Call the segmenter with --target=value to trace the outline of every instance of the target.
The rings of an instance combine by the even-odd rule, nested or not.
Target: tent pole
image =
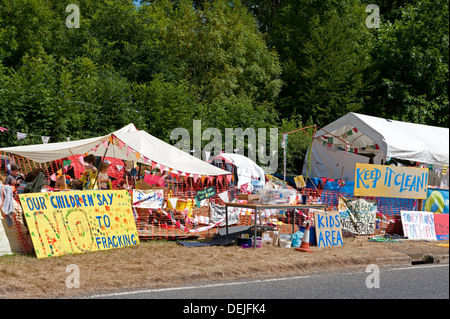
[[[97,182],[100,168],[102,165],[105,159],[107,151],[108,151],[109,147],[109,146],[111,142],[109,141],[105,151],[104,155],[97,171],[96,180],[95,178],[94,187]],[[100,187],[98,184],[98,188],[100,191]]]
[[[283,152],[284,160],[283,158],[284,172],[284,181],[286,181],[286,157],[287,141],[287,133],[284,133],[283,136]]]

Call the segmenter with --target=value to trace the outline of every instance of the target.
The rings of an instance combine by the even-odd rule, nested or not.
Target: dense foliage
[[[42,143],[41,136],[50,136],[52,142],[96,136],[110,132],[130,123],[168,142],[173,128],[182,127],[192,132],[193,119],[202,120],[202,128],[278,128],[280,133],[311,124],[322,126],[351,111],[430,125],[449,127],[448,83],[449,43],[448,0],[417,0],[379,1],[381,17],[379,28],[368,28],[366,24],[368,2],[357,0],[143,0],[0,0],[0,126],[9,129],[0,134],[0,146]],[[288,169],[294,173],[298,172],[309,142],[307,134],[295,133],[288,143]],[[79,28],[67,28],[66,21],[71,13],[65,11],[68,4],[77,4],[80,11]],[[26,139],[18,141],[14,132],[29,133]]]

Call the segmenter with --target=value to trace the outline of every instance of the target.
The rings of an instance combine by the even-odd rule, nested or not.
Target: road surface
[[[428,264],[384,269],[376,266],[371,266],[362,271],[350,271],[332,272],[293,277],[200,284],[192,284],[188,286],[157,289],[144,289],[137,291],[128,291],[106,294],[91,295],[86,298],[127,299],[186,299],[186,306],[191,307],[191,299],[241,300],[250,301],[281,299],[371,299],[449,299],[449,264]]]

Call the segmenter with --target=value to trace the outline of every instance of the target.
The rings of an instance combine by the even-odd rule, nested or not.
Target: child
[[[11,174],[6,177],[5,181],[5,185],[18,186],[20,185],[23,180],[23,176],[20,173],[20,169],[21,169],[18,165],[14,164],[12,165],[11,166]]]
[[[96,185],[99,184],[95,182],[97,178],[97,168],[95,167],[96,157],[91,154],[84,157],[84,166],[85,170],[82,174],[82,175],[79,179],[79,181],[83,190],[90,189],[97,189]]]
[[[100,184],[100,189],[104,190],[111,189],[110,180],[109,176],[108,176],[107,172],[110,166],[110,162],[105,160],[101,165],[99,169],[98,180],[99,186]]]

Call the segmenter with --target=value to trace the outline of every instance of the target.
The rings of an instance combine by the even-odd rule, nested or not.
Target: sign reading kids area
[[[136,226],[132,212],[130,194],[125,190],[96,190],[86,191],[54,192],[22,194],[19,197],[30,233],[37,257],[39,258],[89,252],[138,245],[139,241]]]
[[[355,169],[355,177],[354,196],[361,196],[389,197],[402,198],[423,199],[427,198],[428,178],[428,168],[418,168],[402,167],[379,165],[357,163]]]

